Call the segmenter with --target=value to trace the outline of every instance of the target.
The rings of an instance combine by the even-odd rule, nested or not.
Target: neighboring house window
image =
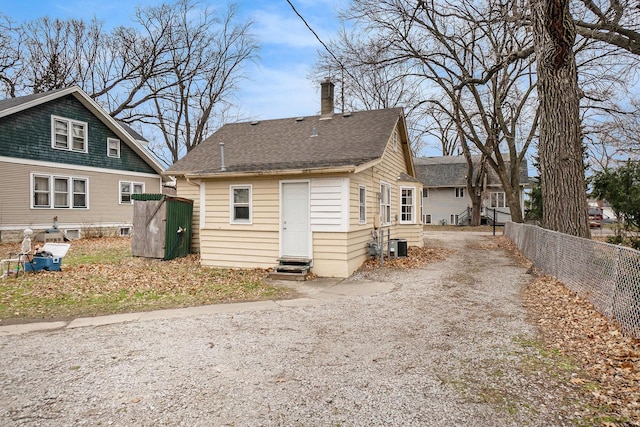
[[[243,186],[230,186],[230,197],[232,201],[231,210],[231,222],[236,223],[251,223],[251,199],[252,185],[245,185]]]
[[[119,158],[120,156],[120,140],[115,138],[107,138],[107,155],[108,157]]]
[[[140,183],[124,181],[120,181],[120,204],[132,204],[132,194],[140,194],[144,193],[144,183]]]
[[[32,177],[32,192],[33,208],[52,208],[51,202],[53,201],[53,208],[87,208],[87,184],[88,180],[85,178],[80,178],[34,174]]]
[[[79,152],[87,152],[87,123],[59,117],[52,116],[52,147],[54,148]]]
[[[452,225],[456,225],[458,224],[458,220],[459,218],[458,214],[451,214],[450,217],[450,224]]]
[[[366,222],[366,187],[362,186],[359,186],[359,223],[361,224],[365,224]]]
[[[424,188],[423,191],[423,196],[424,198],[428,198],[429,197],[429,193],[428,188]]]
[[[381,225],[391,225],[391,187],[389,184],[381,182],[380,187],[381,194],[380,199]]]
[[[33,207],[44,208],[50,208],[50,192],[49,185],[50,177],[41,175],[34,175],[32,179],[33,183]]]
[[[73,191],[73,207],[78,208],[82,207],[87,208],[87,179],[72,179]]]
[[[69,182],[68,178],[54,177],[54,208],[69,208]]]
[[[431,216],[430,214],[426,214],[425,216],[424,214],[424,223],[426,224],[430,224],[432,223]]]
[[[414,188],[401,188],[401,223],[414,223],[414,211],[415,207],[414,198]]]
[[[455,198],[464,198],[464,190],[466,190],[462,187],[458,188],[455,188]]]
[[[494,192],[490,193],[490,207],[493,208],[504,208],[508,207],[508,203],[506,199],[505,194],[504,192]]]

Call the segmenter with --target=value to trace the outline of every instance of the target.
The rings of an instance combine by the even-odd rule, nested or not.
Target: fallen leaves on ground
[[[284,297],[289,294],[289,290],[270,285],[265,281],[269,271],[265,269],[218,269],[201,267],[197,255],[166,261],[129,256],[131,240],[120,238],[104,238],[100,239],[85,239],[72,242],[68,255],[62,259],[62,272],[42,271],[0,280],[0,322],[6,323],[45,318],[92,315],[179,307],[227,302],[246,301]],[[0,248],[0,253],[12,251],[14,246],[4,243]],[[103,261],[95,257],[96,252],[106,254]],[[76,262],[90,255],[91,262]]]
[[[393,269],[414,268],[420,268],[430,263],[442,261],[448,257],[453,251],[441,248],[417,247],[408,247],[407,257],[401,257],[389,259],[385,258],[384,263],[384,267]],[[377,257],[376,259],[370,259],[364,262],[358,271],[368,271],[380,268],[380,261]]]
[[[634,338],[624,335],[618,325],[596,311],[592,304],[566,287],[560,282],[548,276],[543,276],[531,283],[524,291],[525,304],[538,325],[545,344],[551,348],[559,351],[575,360],[581,370],[569,381],[579,387],[583,396],[591,403],[580,416],[584,419],[593,421],[590,425],[619,426],[640,426],[640,343]],[[511,241],[506,238],[499,238],[498,245],[513,252],[521,263],[528,262],[519,253]]]

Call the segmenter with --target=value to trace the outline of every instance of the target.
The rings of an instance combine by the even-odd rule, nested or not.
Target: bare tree
[[[249,32],[251,22],[235,24],[236,6],[231,6],[219,16],[211,9],[202,10],[195,14],[193,4],[186,0],[178,2],[172,14],[166,14],[156,8],[148,9],[145,14],[153,25],[166,29],[167,38],[174,47],[170,54],[171,74],[156,76],[147,80],[148,92],[160,94],[153,99],[152,107],[140,114],[141,119],[158,127],[170,152],[172,163],[203,141],[208,134],[214,118],[220,118],[229,104],[226,100],[242,77],[242,66],[253,58],[257,49],[255,41]]]
[[[9,97],[16,97],[16,81],[13,77],[12,70],[16,68],[20,61],[20,48],[21,38],[18,29],[12,21],[4,15],[0,14],[0,82],[2,89]]]
[[[211,9],[203,8],[197,0],[177,0],[157,6],[136,9],[135,26],[129,27],[121,26],[108,33],[103,30],[102,23],[95,19],[88,24],[81,20],[65,20],[40,18],[15,28],[7,18],[0,19],[0,81],[9,97],[47,91],[77,84],[108,111],[110,115],[130,124],[143,123],[155,125],[161,132],[162,143],[152,145],[157,156],[167,164],[175,161],[205,138],[215,117],[221,118],[228,106],[228,99],[242,76],[242,65],[253,59],[258,47],[250,32],[251,22],[236,23],[236,6],[229,6],[228,11],[217,14]]]
[[[416,4],[398,0],[375,1],[371,0],[355,0],[346,16],[360,26],[361,34],[379,45],[375,56],[379,67],[401,64],[408,70],[406,75],[419,80],[423,92],[431,91],[431,98],[423,98],[413,110],[422,105],[428,108],[436,101],[442,103],[441,111],[446,111],[446,105],[454,106],[449,118],[455,125],[459,140],[471,143],[499,176],[507,197],[513,220],[521,222],[523,218],[520,202],[519,167],[529,146],[535,137],[538,118],[534,102],[535,82],[532,77],[531,38],[527,31],[517,23],[504,19],[504,6],[496,1],[483,6],[471,1],[456,2],[442,1],[420,1]]]

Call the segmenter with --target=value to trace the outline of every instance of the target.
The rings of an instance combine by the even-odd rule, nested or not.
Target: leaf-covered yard
[[[62,260],[62,272],[44,271],[0,279],[0,324],[68,317],[88,316],[241,301],[287,298],[293,293],[289,290],[266,283],[267,269],[237,270],[204,268],[199,266],[197,257],[193,255],[169,261],[131,257],[131,240],[124,238],[103,238],[72,241],[68,254]],[[0,257],[4,257],[20,248],[18,244],[0,244]]]

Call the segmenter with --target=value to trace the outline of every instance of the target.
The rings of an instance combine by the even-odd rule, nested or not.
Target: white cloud
[[[252,79],[243,83],[242,90],[238,95],[239,103],[238,107],[242,110],[244,116],[253,119],[270,119],[314,115],[318,114],[320,108],[319,87],[306,77],[308,72],[307,64],[300,64],[285,68],[271,68],[263,67],[251,73]]]

